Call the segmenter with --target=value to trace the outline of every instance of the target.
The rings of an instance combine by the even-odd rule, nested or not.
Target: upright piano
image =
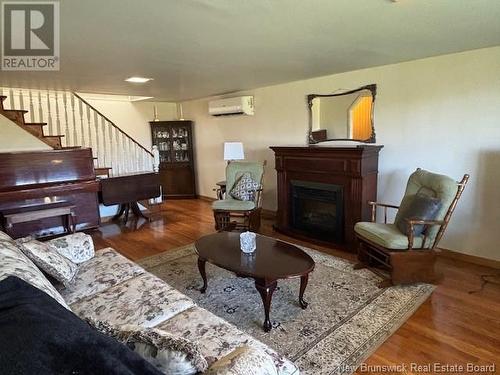
[[[100,185],[95,174],[92,153],[90,148],[71,149],[21,152],[0,153],[0,216],[3,210],[11,211],[17,207],[24,208],[29,207],[35,201],[49,201],[66,202],[72,206],[75,230],[81,230],[99,227],[100,222],[98,196]],[[63,233],[67,228],[64,217],[50,217],[16,224],[9,230],[9,234],[16,238],[32,234],[39,236],[53,235]]]

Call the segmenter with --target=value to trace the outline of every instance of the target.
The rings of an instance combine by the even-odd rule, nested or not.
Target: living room
[[[3,1],[0,127],[0,246],[0,366],[8,373],[106,373],[229,374],[496,373],[500,349],[500,254],[497,248],[499,215],[500,117],[500,5],[496,0],[419,2],[408,0],[228,2],[222,1],[80,2],[67,0],[30,7],[29,2]],[[69,360],[75,352],[81,353],[79,360]],[[98,359],[89,360],[100,346]],[[26,23],[19,13],[32,16]]]

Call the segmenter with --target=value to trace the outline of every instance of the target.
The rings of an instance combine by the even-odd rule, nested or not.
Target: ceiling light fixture
[[[130,77],[126,79],[125,80],[125,81],[133,83],[145,83],[149,81],[153,80],[153,78],[149,78],[133,76],[134,77]]]

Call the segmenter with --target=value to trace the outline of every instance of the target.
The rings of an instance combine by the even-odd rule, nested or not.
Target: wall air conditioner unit
[[[217,116],[238,115],[240,114],[245,115],[254,115],[254,101],[253,96],[240,96],[242,97],[237,97],[215,100],[209,102],[209,114],[213,116]]]

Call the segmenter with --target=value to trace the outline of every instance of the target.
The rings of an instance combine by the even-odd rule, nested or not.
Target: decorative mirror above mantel
[[[320,142],[337,140],[342,141],[355,141],[367,143],[375,143],[375,133],[373,116],[376,93],[376,84],[370,84],[356,89],[330,94],[311,94],[307,96],[310,115],[309,132],[308,136],[309,144],[316,144]]]

